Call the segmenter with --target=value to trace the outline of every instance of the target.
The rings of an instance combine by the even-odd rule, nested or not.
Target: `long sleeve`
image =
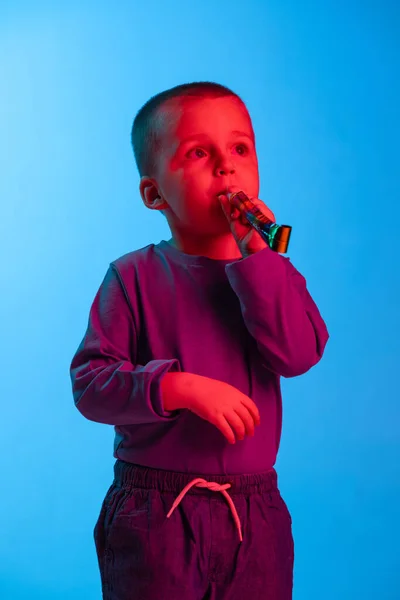
[[[320,361],[329,337],[329,333],[317,307],[306,287],[306,280],[294,267],[287,258],[281,256],[268,247],[248,257],[226,266],[226,272],[231,286],[239,299],[243,318],[248,331],[255,340],[259,351],[268,369],[277,374],[287,378],[298,376],[305,373]]]
[[[70,373],[75,405],[84,416],[93,421],[113,425],[124,425],[147,424],[176,419],[180,415],[173,415],[163,409],[160,385],[163,375],[170,371],[182,371],[177,359],[163,360],[152,360],[144,365],[136,364],[137,346],[137,335],[132,308],[117,270],[111,264],[91,306],[87,330],[70,366]]]

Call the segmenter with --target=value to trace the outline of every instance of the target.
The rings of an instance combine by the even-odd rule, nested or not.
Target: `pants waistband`
[[[118,459],[114,466],[114,483],[119,486],[127,488],[134,488],[153,489],[162,492],[169,492],[178,494],[196,478],[222,485],[229,484],[229,494],[247,494],[267,492],[277,489],[277,473],[275,469],[253,474],[227,475],[208,475],[192,473],[183,473],[161,470],[125,462]],[[204,495],[211,494],[210,489],[193,486],[188,490],[188,494]]]

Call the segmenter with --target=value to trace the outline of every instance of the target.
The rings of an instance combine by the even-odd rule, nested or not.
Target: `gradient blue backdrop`
[[[1,256],[1,393],[0,597],[4,600],[97,600],[102,596],[92,533],[103,498],[112,480],[113,428],[85,420],[74,407],[68,367],[86,328],[90,306],[110,262],[125,253],[171,236],[165,218],[143,206],[138,190],[139,179],[130,144],[130,130],[135,113],[152,95],[177,84],[197,80],[211,80],[226,84],[243,97],[252,115],[257,139],[261,181],[260,197],[272,208],[278,222],[293,225],[288,256],[303,275],[331,332],[323,361],[304,376],[282,381],[284,404],[283,438],[277,464],[280,488],[292,514],[295,543],[294,600],[399,599],[399,395],[398,391],[399,279],[397,238],[399,222],[399,3],[395,1],[211,1],[90,2],[47,2],[39,1],[0,4],[1,212],[0,232]]]

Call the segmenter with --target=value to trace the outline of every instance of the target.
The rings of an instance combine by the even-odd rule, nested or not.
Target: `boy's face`
[[[140,186],[142,197],[147,207],[164,210],[173,235],[181,239],[189,236],[209,238],[213,236],[226,236],[230,229],[217,197],[222,192],[231,186],[242,189],[249,197],[259,197],[259,175],[254,136],[249,115],[245,107],[232,96],[212,99],[179,99],[169,111],[173,111],[172,118],[164,137],[163,148],[158,159],[157,175],[153,178],[143,177]],[[156,195],[161,195],[161,200],[153,202]]]

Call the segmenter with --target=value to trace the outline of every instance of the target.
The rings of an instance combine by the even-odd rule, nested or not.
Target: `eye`
[[[247,153],[248,148],[247,147],[245,144],[237,144],[236,147],[240,147],[245,149],[244,155],[246,153]]]
[[[203,156],[198,157],[197,151],[203,152],[204,155],[204,150],[200,147],[196,147],[194,148],[193,148],[188,152],[186,156],[189,157],[194,151],[196,154],[197,158],[203,158]],[[244,144],[236,144],[235,147],[244,149],[244,153],[243,151],[238,154],[241,156],[245,156],[243,155],[247,154],[248,150],[247,146]]]
[[[203,152],[204,155],[204,150],[202,148],[198,147],[197,147],[195,148],[194,148],[188,152],[187,157],[188,155],[189,157],[194,150],[197,154],[197,151]],[[198,158],[199,158],[198,154],[197,157]],[[200,158],[202,158],[201,155]]]

